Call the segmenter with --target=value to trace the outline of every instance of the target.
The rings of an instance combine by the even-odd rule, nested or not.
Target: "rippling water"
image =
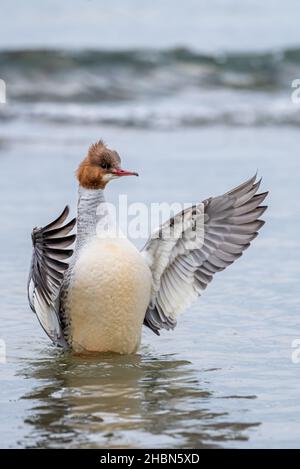
[[[299,365],[292,361],[292,342],[300,338],[299,299],[300,252],[299,127],[300,107],[291,101],[291,82],[299,75],[300,39],[297,18],[299,1],[273,2],[274,10],[256,0],[246,1],[239,7],[232,1],[190,2],[182,13],[172,1],[173,17],[165,21],[172,2],[147,7],[139,2],[111,2],[104,16],[97,14],[98,3],[73,0],[71,17],[65,3],[56,1],[42,3],[33,0],[9,14],[16,1],[12,0],[5,5],[5,23],[0,31],[1,41],[8,48],[0,50],[0,78],[6,79],[8,103],[0,106],[0,259],[0,338],[6,342],[6,362],[0,359],[0,447],[173,447],[300,447]],[[75,213],[77,192],[74,172],[89,144],[101,138],[118,150],[126,166],[139,172],[140,178],[112,182],[107,190],[107,200],[118,203],[118,194],[128,194],[128,202],[194,202],[225,192],[258,171],[263,177],[262,190],[270,190],[265,225],[251,247],[238,261],[216,277],[197,303],[180,317],[178,327],[157,337],[149,331],[144,331],[142,347],[137,356],[100,355],[76,357],[60,352],[51,345],[27,305],[26,284],[31,252],[30,232],[33,226],[47,224],[68,202]],[[178,17],[183,28],[178,30]],[[140,248],[145,240],[137,240]]]
[[[0,149],[0,170],[4,177],[0,185],[2,230],[0,234],[1,248],[0,285],[1,309],[1,336],[7,343],[7,363],[0,365],[1,387],[1,445],[5,447],[151,447],[263,447],[299,447],[299,365],[292,363],[292,341],[299,337],[299,186],[298,132],[292,129],[210,129],[164,132],[92,127],[84,134],[81,128],[43,125],[18,128],[19,138],[13,139],[7,130]],[[51,346],[27,305],[25,289],[30,253],[30,231],[33,225],[45,223],[69,201],[74,211],[76,206],[76,186],[74,170],[89,143],[101,135],[117,148],[128,166],[140,171],[140,179],[113,182],[107,192],[108,199],[115,202],[119,193],[128,193],[129,201],[142,201],[148,204],[152,201],[197,200],[223,192],[247,177],[257,168],[264,177],[263,189],[271,189],[265,226],[249,250],[232,266],[217,276],[199,301],[181,317],[175,331],[157,336],[145,330],[140,354],[132,357],[107,356],[77,357],[62,354]]]
[[[187,48],[174,48],[163,50],[140,49],[136,50],[36,50],[24,49],[0,52],[1,77],[8,83],[9,106],[1,110],[0,121],[12,121],[22,118],[33,123],[43,121],[48,122],[111,125],[123,127],[156,128],[200,127],[209,125],[246,126],[292,125],[299,126],[300,120],[297,106],[291,106],[292,82],[298,75],[300,52],[299,48],[279,49],[275,51],[203,54]]]

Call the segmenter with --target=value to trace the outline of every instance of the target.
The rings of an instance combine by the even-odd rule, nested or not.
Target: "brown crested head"
[[[135,172],[123,170],[121,167],[121,160],[119,155],[116,151],[109,149],[101,140],[96,143],[91,145],[89,149],[86,157],[79,166],[77,173],[77,177],[81,187],[88,189],[104,189],[106,185],[110,180],[124,176],[128,176],[133,175],[137,176],[139,175]]]

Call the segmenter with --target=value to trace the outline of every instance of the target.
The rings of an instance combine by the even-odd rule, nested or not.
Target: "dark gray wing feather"
[[[190,305],[203,291],[211,281],[215,273],[223,270],[241,256],[244,250],[248,248],[251,242],[257,235],[264,222],[258,218],[263,214],[267,207],[261,205],[268,193],[256,194],[262,180],[255,182],[256,175],[244,183],[223,195],[208,199],[180,213],[160,227],[159,231],[154,233],[144,248],[143,252],[152,272],[152,288],[151,301],[145,316],[144,324],[159,336],[159,329],[173,329],[176,325],[176,317]]]
[[[60,216],[51,223],[42,228],[33,228],[32,235],[33,251],[28,283],[28,296],[29,304],[33,312],[35,312],[41,325],[47,334],[55,344],[65,347],[67,346],[63,333],[62,327],[59,315],[59,294],[65,272],[70,264],[66,261],[73,255],[73,249],[67,249],[74,243],[76,236],[68,234],[73,230],[76,223],[76,218],[63,225],[69,213],[69,208],[67,205]]]

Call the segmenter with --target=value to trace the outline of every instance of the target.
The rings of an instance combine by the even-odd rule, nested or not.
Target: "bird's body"
[[[90,191],[82,189],[80,195],[78,213],[78,226],[83,228],[75,246],[74,258],[65,277],[66,278],[61,299],[61,306],[68,328],[67,341],[75,352],[87,351],[112,351],[120,353],[132,353],[136,351],[140,344],[142,326],[146,310],[150,300],[151,280],[151,272],[142,255],[128,239],[121,234],[117,237],[117,232],[105,204],[102,190]],[[81,203],[84,197],[84,210],[82,211]]]
[[[69,341],[70,345],[76,353],[84,350],[93,351],[112,351],[120,353],[133,353],[137,351],[140,345],[142,326],[146,310],[150,300],[151,280],[151,273],[142,256],[128,240],[122,239],[101,239],[96,237],[83,248],[73,269],[73,277],[68,289],[68,294],[64,305],[70,320]]]
[[[135,174],[121,170],[119,156],[100,142],[90,148],[88,156],[79,167],[78,176],[80,184],[79,191],[76,241],[74,250],[67,249],[75,240],[75,235],[69,234],[75,225],[75,219],[63,226],[69,211],[67,207],[58,219],[43,228],[34,229],[32,235],[34,248],[28,286],[29,301],[31,308],[37,315],[42,326],[53,342],[77,353],[86,352],[115,352],[124,354],[135,353],[139,348],[143,323],[158,335],[161,329],[173,329],[176,325],[176,317],[183,311],[200,295],[212,279],[215,272],[223,270],[242,254],[264,222],[258,219],[266,207],[260,205],[268,193],[256,194],[260,181],[255,184],[255,177],[222,196],[208,199],[180,213],[164,224],[151,237],[143,250],[139,252],[131,242],[119,232],[110,215],[103,191],[108,181],[116,177]]]

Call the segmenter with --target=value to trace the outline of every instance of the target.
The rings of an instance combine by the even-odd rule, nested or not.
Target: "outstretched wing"
[[[223,270],[237,259],[250,244],[264,223],[259,217],[263,214],[267,207],[260,205],[269,192],[256,194],[262,180],[255,182],[257,175],[224,195],[208,199],[178,214],[166,223],[155,233],[151,237],[144,248],[143,252],[152,272],[152,287],[151,300],[143,323],[159,335],[159,329],[173,329],[176,325],[176,317],[188,307],[203,291],[211,281],[215,273]]]
[[[28,283],[28,296],[30,307],[36,314],[42,327],[54,343],[63,347],[67,346],[66,342],[64,338],[59,313],[59,294],[65,272],[69,264],[65,261],[71,257],[73,253],[73,249],[66,249],[74,243],[76,235],[69,235],[76,223],[75,218],[63,226],[63,224],[69,213],[69,208],[67,205],[61,215],[53,222],[42,228],[34,228],[32,232],[33,251]]]

